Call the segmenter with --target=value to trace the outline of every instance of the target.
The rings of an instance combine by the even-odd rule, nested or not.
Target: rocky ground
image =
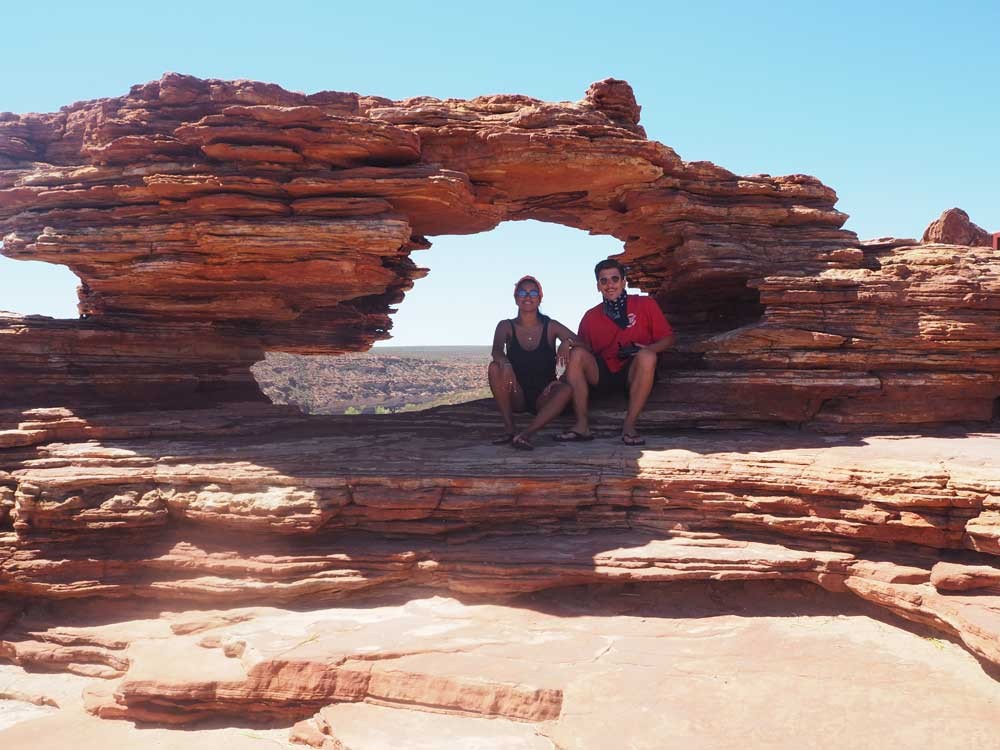
[[[100,748],[151,745],[161,749],[302,747],[372,750],[462,748],[507,750],[795,747],[994,747],[998,687],[973,658],[951,642],[883,622],[874,611],[805,584],[720,583],[708,585],[602,586],[555,590],[491,604],[415,592],[337,607],[248,607],[223,611],[81,605],[33,606],[21,617],[18,632],[65,643],[67,648],[117,655],[132,662],[128,674],[94,676],[28,672],[7,665],[0,674],[0,685],[16,686],[17,695],[0,701],[0,743],[6,748]],[[147,707],[148,721],[120,717],[115,693]],[[163,705],[185,705],[184,724],[165,724]],[[331,703],[327,693],[335,680],[339,699]],[[283,701],[289,707],[276,717],[272,706]]]
[[[932,736],[965,748],[992,747],[998,690],[991,675],[1000,663],[1000,573],[993,563],[1000,546],[998,435],[955,426],[924,434],[826,435],[785,428],[727,431],[648,429],[646,447],[622,446],[618,408],[594,411],[597,440],[579,445],[556,444],[547,429],[529,454],[489,444],[498,422],[488,401],[409,414],[306,417],[287,407],[253,404],[205,410],[105,413],[57,409],[2,413],[0,442],[0,661],[4,662],[2,747],[123,747],[154,738],[161,748],[283,746],[292,739],[328,750],[378,748],[832,747],[919,744]]]

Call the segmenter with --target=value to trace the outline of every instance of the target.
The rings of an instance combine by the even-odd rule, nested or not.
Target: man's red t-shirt
[[[618,372],[627,364],[628,360],[618,359],[619,347],[634,344],[647,345],[671,335],[673,331],[658,304],[650,296],[636,296],[628,295],[627,300],[628,327],[622,329],[604,313],[603,302],[585,312],[579,327],[579,336],[595,356],[603,358],[610,372]]]

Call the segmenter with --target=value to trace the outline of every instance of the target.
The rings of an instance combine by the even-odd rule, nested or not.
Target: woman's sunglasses
[[[536,290],[526,290],[522,289],[516,291],[516,296],[523,299],[527,297],[536,298],[540,296],[539,292]]]

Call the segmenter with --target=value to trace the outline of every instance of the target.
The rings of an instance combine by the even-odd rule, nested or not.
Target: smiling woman
[[[0,256],[0,310],[25,315],[37,314],[62,319],[77,318],[77,287],[80,282],[79,278],[66,267],[47,263],[15,260]]]

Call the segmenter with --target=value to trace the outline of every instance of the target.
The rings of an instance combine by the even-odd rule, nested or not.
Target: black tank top
[[[543,322],[541,340],[538,346],[530,350],[523,349],[517,338],[514,320],[510,320],[511,328],[511,336],[507,344],[507,355],[519,383],[526,394],[532,393],[536,395],[555,379],[556,353],[549,341],[548,332],[549,317],[539,316]]]

